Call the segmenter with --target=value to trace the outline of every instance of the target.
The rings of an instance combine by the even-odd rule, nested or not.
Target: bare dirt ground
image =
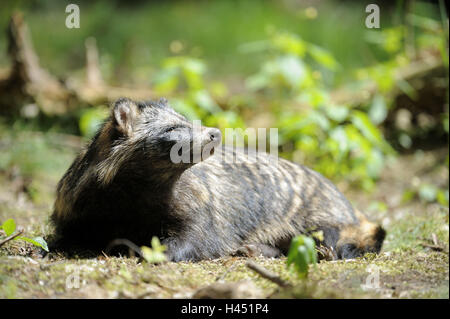
[[[388,234],[380,255],[369,254],[362,258],[346,261],[325,261],[312,268],[307,280],[300,280],[286,268],[286,259],[253,258],[254,261],[292,284],[293,288],[282,288],[255,273],[246,266],[247,258],[229,257],[195,263],[184,262],[155,265],[140,261],[136,258],[100,256],[93,258],[70,258],[52,252],[43,259],[36,255],[36,250],[31,244],[17,240],[11,241],[0,247],[0,298],[187,298],[203,296],[227,297],[322,298],[449,298],[449,209],[432,201],[428,202],[416,196],[413,190],[426,183],[448,188],[448,148],[400,156],[388,164],[374,192],[370,194],[338,185],[354,204],[373,220],[381,222]],[[49,137],[29,133],[14,134],[0,133],[0,222],[13,217],[17,224],[23,227],[27,236],[42,236],[49,233],[48,219],[53,203],[56,183],[73,158],[76,149]],[[198,290],[212,284],[217,285],[205,290]]]

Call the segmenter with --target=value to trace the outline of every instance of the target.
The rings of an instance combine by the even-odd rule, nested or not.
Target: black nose
[[[220,130],[216,128],[211,128],[213,129],[210,129],[208,133],[209,133],[210,139],[212,141],[221,141],[222,135]]]

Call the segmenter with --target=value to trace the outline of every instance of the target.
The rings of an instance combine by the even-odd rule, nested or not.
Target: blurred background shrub
[[[429,147],[448,147],[448,19],[443,1],[379,1],[381,29],[367,29],[364,24],[367,15],[364,2],[332,1],[264,1],[260,0],[218,1],[78,1],[81,13],[81,29],[64,28],[66,3],[58,1],[6,1],[0,5],[0,29],[5,30],[12,13],[16,10],[24,12],[41,65],[60,78],[83,78],[85,63],[85,38],[96,37],[99,53],[99,66],[104,79],[110,85],[134,88],[150,88],[155,96],[167,96],[175,109],[190,119],[201,119],[207,125],[222,128],[275,127],[279,129],[280,155],[310,166],[332,179],[371,190],[382,172],[385,162],[401,153]],[[91,137],[100,123],[108,114],[107,106],[101,103],[75,112],[76,125],[65,125],[69,120],[63,116],[50,118],[39,115],[33,119],[13,118],[5,122],[20,123],[21,128],[67,133]],[[405,194],[405,199],[417,196],[424,200],[448,203],[448,182],[446,187],[423,185]],[[7,54],[7,38],[0,36],[0,68],[7,69],[10,64]],[[7,125],[1,125],[2,130],[12,129]]]

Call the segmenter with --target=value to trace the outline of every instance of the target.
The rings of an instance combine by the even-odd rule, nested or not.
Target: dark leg
[[[186,241],[182,241],[175,238],[168,238],[164,240],[161,243],[167,247],[166,255],[169,261],[177,262],[180,261],[198,261],[206,258],[202,255],[201,251],[192,244]]]
[[[235,256],[252,257],[262,256],[271,258],[272,257],[279,257],[283,255],[283,254],[280,249],[279,249],[275,247],[263,244],[255,243],[253,244],[247,244],[240,247],[231,255]]]

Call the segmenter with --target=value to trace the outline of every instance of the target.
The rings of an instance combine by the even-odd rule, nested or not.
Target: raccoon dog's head
[[[185,169],[196,163],[206,159],[214,153],[214,148],[220,145],[222,136],[219,129],[200,126],[199,121],[192,122],[176,112],[169,106],[166,98],[158,101],[138,102],[125,98],[121,98],[115,102],[109,122],[110,128],[115,134],[111,152],[108,157],[112,160],[116,157],[115,163],[109,163],[117,166],[127,161],[135,166],[139,164],[167,170],[174,169]]]

